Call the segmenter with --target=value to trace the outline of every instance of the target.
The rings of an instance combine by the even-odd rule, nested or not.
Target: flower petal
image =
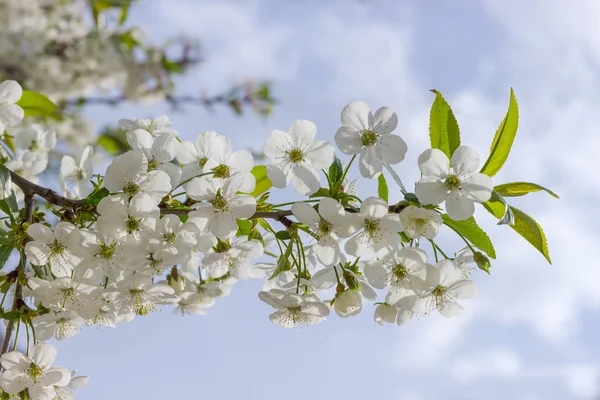
[[[450,173],[450,161],[444,152],[438,149],[428,149],[421,154],[418,159],[419,168],[421,172],[425,177],[437,180],[444,180]]]
[[[313,142],[315,138],[317,130],[316,125],[311,121],[305,119],[301,119],[294,122],[290,128],[289,132],[291,136],[294,147],[303,150],[307,149]]]
[[[479,173],[475,173],[466,181],[462,182],[462,189],[463,195],[467,198],[480,203],[487,201],[490,199],[494,186],[491,177],[484,174]]]
[[[452,156],[451,162],[453,169],[455,173],[461,180],[466,179],[470,177],[479,170],[480,160],[479,154],[475,150],[468,146],[459,146],[455,151]]]
[[[415,193],[421,204],[426,205],[430,204],[435,205],[442,203],[446,198],[447,189],[446,185],[442,182],[435,180],[425,178],[416,183],[415,188]]]
[[[292,169],[291,180],[292,184],[294,188],[299,194],[304,195],[309,195],[316,192],[320,187],[320,183],[319,178],[317,174],[313,169],[299,166]]]
[[[369,128],[369,120],[370,108],[365,102],[361,101],[353,101],[346,105],[343,109],[341,115],[341,121],[343,125],[351,128],[358,132],[365,130]]]
[[[344,125],[338,129],[334,137],[337,146],[343,153],[348,154],[358,154],[363,147],[362,140],[360,133],[352,127],[346,126]]]
[[[475,210],[474,204],[473,200],[468,199],[456,190],[449,193],[446,199],[446,211],[449,217],[457,221],[467,219],[473,215]]]

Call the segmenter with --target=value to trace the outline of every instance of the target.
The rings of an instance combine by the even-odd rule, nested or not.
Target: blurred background
[[[321,325],[287,331],[269,323],[270,308],[256,297],[262,283],[250,280],[237,284],[229,297],[219,299],[206,316],[184,317],[172,314],[168,308],[112,330],[89,328],[59,345],[58,364],[92,377],[87,387],[77,391],[78,400],[128,399],[352,399],[547,400],[600,399],[599,291],[600,273],[594,252],[600,242],[597,215],[600,181],[596,166],[600,142],[600,127],[596,120],[600,103],[600,3],[596,1],[518,0],[411,1],[375,0],[138,0],[127,6],[110,0],[86,2],[1,0],[0,11],[0,77],[20,80],[26,88],[46,94],[61,106],[63,118],[47,122],[69,143],[57,149],[55,164],[62,153],[79,154],[84,142],[93,140],[100,155],[120,152],[124,140],[114,128],[120,118],[153,118],[167,113],[183,139],[192,141],[198,133],[209,129],[232,137],[235,149],[247,148],[259,152],[271,129],[287,130],[295,119],[306,118],[317,123],[319,139],[332,141],[340,122],[340,110],[351,100],[365,100],[373,109],[389,105],[399,116],[398,132],[408,144],[407,159],[395,169],[410,189],[419,177],[416,159],[428,146],[429,108],[433,99],[430,89],[440,90],[454,109],[464,142],[486,155],[495,131],[507,110],[510,87],[514,88],[520,111],[519,131],[510,157],[494,182],[530,181],[546,186],[562,197],[559,201],[541,192],[511,202],[536,218],[547,234],[553,265],[508,227],[495,225],[494,218],[478,209],[477,219],[492,239],[498,254],[489,276],[479,270],[472,277],[481,288],[477,298],[465,302],[466,316],[451,321],[436,314],[403,325],[379,327],[373,320],[374,306],[366,305],[360,315],[346,320],[333,315]],[[113,27],[113,34],[74,41],[70,25]],[[360,195],[376,193],[375,183],[360,180]],[[459,249],[461,243],[442,238],[441,244]],[[400,200],[400,192],[390,192],[390,201]],[[280,196],[294,200],[290,190]],[[99,157],[96,172],[103,172]],[[39,43],[36,49],[23,43]]]

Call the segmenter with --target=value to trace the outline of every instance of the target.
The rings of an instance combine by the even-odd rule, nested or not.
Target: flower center
[[[50,247],[51,256],[61,254],[64,252],[65,248],[65,247],[56,240],[55,240],[53,244]]]
[[[33,381],[37,383],[37,379],[42,375],[43,371],[43,369],[32,362],[29,367],[25,371],[25,372]]]
[[[218,178],[222,178],[224,179],[229,177],[230,175],[230,168],[226,165],[222,164],[212,169],[215,172],[213,176],[213,177]]]
[[[445,182],[444,182],[448,190],[457,190],[461,188],[461,182],[456,175],[451,175],[446,178]]]
[[[228,207],[227,201],[226,200],[221,194],[217,194],[214,200],[210,201],[211,205],[219,212],[223,212],[227,211]]]
[[[303,161],[304,157],[303,151],[300,149],[295,148],[287,152],[287,153],[289,160],[293,163],[298,163],[302,161]]]
[[[138,230],[140,225],[141,219],[137,219],[133,217],[129,216],[125,221],[125,224],[129,234],[130,233],[131,233]]]
[[[433,289],[432,294],[438,299],[444,296],[446,293],[448,289],[448,287],[447,287],[439,285],[437,287]]]
[[[177,236],[175,232],[170,232],[172,233],[167,233],[163,235],[164,241],[172,245],[176,245],[176,236]]]
[[[137,315],[144,316],[151,312],[156,311],[157,307],[155,303],[146,295],[145,290],[141,289],[130,289],[129,292],[135,304],[134,307],[134,311]]]
[[[322,236],[328,235],[331,232],[333,227],[331,223],[322,218],[318,224],[318,228],[319,232]]]
[[[371,130],[363,130],[361,133],[362,142],[363,146],[370,146],[374,145],[377,141],[378,137],[378,135],[375,131]]]
[[[289,307],[287,308],[289,315],[289,317],[295,324],[302,320],[301,308],[302,307],[299,306],[295,307]]]
[[[198,164],[201,169],[202,169],[208,160],[208,158],[206,157],[202,157],[204,158],[199,159]]]
[[[406,267],[401,264],[397,264],[392,268],[392,272],[393,274],[397,279],[399,281],[406,279],[408,276],[408,271]]]
[[[140,188],[139,187],[136,183],[132,182],[128,182],[123,189],[123,192],[129,195],[129,197],[132,197],[139,192]]]
[[[372,238],[379,228],[379,220],[376,220],[366,219],[364,223],[364,228],[366,233],[367,232]]]
[[[116,243],[108,244],[102,242],[99,247],[99,251],[94,255],[104,259],[108,259],[112,257],[113,256],[115,251]]]
[[[150,160],[148,164],[148,171],[151,171],[156,170],[159,164],[159,161],[155,160]]]

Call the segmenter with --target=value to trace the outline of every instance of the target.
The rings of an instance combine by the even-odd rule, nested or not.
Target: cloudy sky
[[[548,265],[542,256],[508,227],[498,226],[487,213],[478,211],[478,221],[491,236],[499,256],[493,263],[491,277],[479,272],[474,277],[481,289],[477,298],[465,302],[466,316],[450,320],[434,314],[402,326],[379,326],[372,321],[374,307],[367,305],[360,316],[345,320],[333,315],[321,325],[286,331],[268,322],[269,307],[258,300],[259,281],[238,283],[230,297],[219,300],[207,316],[180,318],[166,310],[111,330],[88,329],[60,345],[59,365],[76,366],[92,378],[88,387],[77,392],[80,400],[194,398],[288,400],[344,398],[361,399],[535,400],[596,399],[600,398],[600,350],[596,333],[600,324],[600,272],[593,252],[600,242],[595,211],[600,193],[600,178],[594,167],[600,147],[600,128],[596,120],[600,103],[600,3],[595,1],[521,0],[474,1],[296,0],[251,1],[147,0],[134,13],[135,21],[145,25],[154,41],[182,33],[202,39],[206,61],[181,82],[181,93],[198,87],[214,92],[247,78],[273,80],[280,103],[267,121],[254,116],[235,118],[224,108],[212,114],[194,108],[170,116],[185,139],[207,129],[232,136],[236,147],[259,150],[270,129],[287,129],[295,119],[306,118],[315,122],[321,139],[333,140],[343,106],[352,100],[365,100],[374,108],[387,105],[399,114],[398,132],[410,146],[407,158],[397,169],[406,183],[418,179],[417,157],[428,145],[428,114],[434,88],[440,90],[453,107],[461,127],[462,141],[485,154],[507,107],[510,87],[514,88],[520,107],[520,127],[512,153],[495,182],[530,181],[550,187],[562,197],[559,201],[541,192],[511,202],[534,216],[546,231],[554,265]],[[163,107],[143,108],[136,106],[116,110],[90,109],[90,116],[99,122],[126,117],[144,117],[167,112]],[[361,194],[373,194],[374,185],[366,181],[360,185]],[[460,246],[448,233],[444,245]]]

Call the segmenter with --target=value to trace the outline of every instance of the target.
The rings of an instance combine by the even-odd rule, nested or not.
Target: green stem
[[[307,200],[291,202],[283,203],[270,206],[273,208],[279,208],[285,206],[292,205],[296,203],[305,203],[314,202],[318,202],[321,200],[317,199],[312,199],[314,200]]]
[[[338,273],[337,268],[335,265],[333,266],[336,277],[338,284],[342,284],[340,280],[339,274]]]
[[[432,239],[431,241],[432,245],[436,247],[434,248],[438,248],[437,249],[442,255],[445,259],[450,259],[443,251]]]
[[[13,351],[16,351],[18,343],[18,340],[20,328],[21,323],[20,320],[19,320],[16,327],[15,338],[13,347]]]
[[[24,322],[26,333],[27,346],[26,349],[26,356],[29,356],[30,340],[30,335],[28,325],[25,323]]]
[[[349,163],[345,169],[341,178],[339,182],[342,183],[346,177],[350,167],[354,161],[357,156],[357,154],[353,155]]]
[[[429,239],[430,244],[431,243],[433,250],[436,263],[439,262],[438,254],[436,248],[435,243],[434,245],[433,240]]]
[[[205,176],[208,175],[212,175],[216,173],[214,172],[210,172],[206,173],[203,173],[190,178],[186,180],[181,182],[171,190],[171,192],[178,188],[187,183],[193,179],[199,177]]]
[[[35,329],[32,321],[30,319],[30,325],[32,333],[33,339],[33,344],[35,345],[37,341],[36,338]]]

